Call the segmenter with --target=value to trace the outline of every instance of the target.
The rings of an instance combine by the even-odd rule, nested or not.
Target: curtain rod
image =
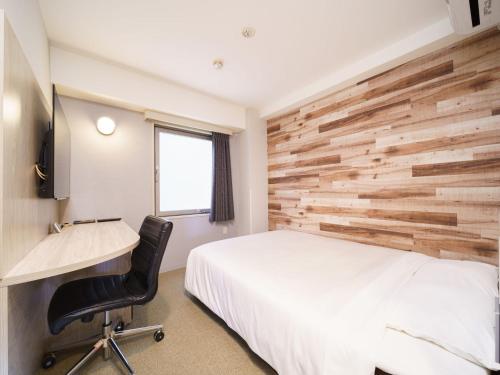
[[[191,119],[173,115],[162,113],[150,111],[145,111],[144,113],[145,119],[154,123],[158,123],[160,125],[165,124],[169,126],[174,126],[185,129],[211,133],[213,132],[217,132],[225,134],[232,135],[233,131],[229,128]]]

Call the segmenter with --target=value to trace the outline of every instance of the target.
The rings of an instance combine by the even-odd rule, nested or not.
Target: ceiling
[[[52,44],[69,47],[152,74],[248,107],[260,108],[278,100],[293,90],[297,90],[370,54],[402,39],[446,17],[447,9],[444,0],[253,0],[249,1],[233,0],[39,0],[48,35]],[[240,33],[243,26],[252,26],[257,30],[254,39],[244,39]],[[225,64],[223,70],[215,70],[211,63],[215,58],[222,58]]]

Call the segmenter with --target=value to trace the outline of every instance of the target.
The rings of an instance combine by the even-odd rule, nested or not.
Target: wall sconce
[[[113,119],[112,119],[108,117],[100,117],[97,121],[97,129],[101,134],[106,135],[111,135],[115,131],[116,125]]]

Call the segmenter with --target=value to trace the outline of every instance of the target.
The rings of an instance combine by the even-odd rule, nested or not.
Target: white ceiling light
[[[215,59],[212,64],[215,69],[218,70],[222,69],[224,65],[224,63],[222,59]]]
[[[115,131],[116,125],[113,119],[103,116],[105,117],[100,117],[97,121],[97,128],[100,133],[104,135],[111,135]]]
[[[243,28],[241,33],[244,38],[250,38],[254,37],[256,32],[255,28],[248,26]]]

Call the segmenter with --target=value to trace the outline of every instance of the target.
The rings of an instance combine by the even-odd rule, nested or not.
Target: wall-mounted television
[[[40,151],[39,160],[37,164],[37,172],[39,176],[39,196],[45,198],[52,198],[60,200],[69,198],[70,194],[70,174],[71,152],[71,144],[70,131],[67,120],[61,105],[60,99],[56,91],[55,86],[53,86],[53,109],[52,120],[48,125]]]

